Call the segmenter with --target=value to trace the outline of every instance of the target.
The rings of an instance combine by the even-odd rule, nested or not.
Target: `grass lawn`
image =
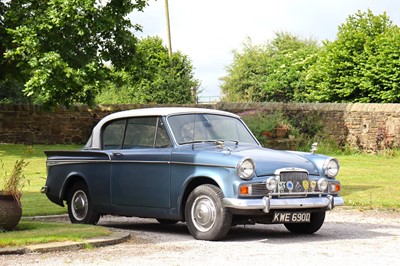
[[[383,156],[363,155],[348,155],[344,156],[337,156],[341,164],[341,169],[338,178],[341,182],[342,186],[342,196],[345,200],[346,206],[355,206],[360,208],[394,210],[400,211],[400,156],[398,155],[392,158],[388,158]]]
[[[47,198],[45,194],[40,193],[41,187],[45,185],[46,177],[46,157],[43,150],[78,150],[83,146],[73,145],[32,145],[29,153],[26,157],[26,161],[29,163],[24,171],[27,181],[23,190],[22,200],[23,216],[49,215],[66,213],[67,209],[50,202]],[[23,145],[7,144],[0,144],[0,158],[4,165],[4,170],[9,173],[10,173],[16,160],[23,154],[27,147]],[[0,188],[3,181],[0,178]]]
[[[93,237],[108,235],[111,233],[109,229],[98,226],[48,222],[21,220],[14,231],[6,232],[0,232],[0,248],[5,247],[24,246],[24,245],[63,241],[77,241]],[[34,145],[30,154],[25,159],[29,163],[25,170],[26,179],[29,180],[24,187],[22,200],[23,216],[49,215],[62,214],[67,213],[66,209],[50,202],[44,194],[40,193],[40,188],[45,184],[46,168],[46,158],[43,152],[45,150],[59,150],[78,149],[82,146],[70,145]],[[0,158],[4,165],[4,169],[0,170],[10,173],[16,160],[18,160],[26,147],[22,145],[0,144]]]
[[[56,223],[33,221],[28,221],[22,220],[14,231],[0,233],[0,248],[13,246],[14,247],[36,244],[65,241],[79,241],[83,239],[100,236],[105,236],[111,233],[108,228],[97,226],[76,224]]]

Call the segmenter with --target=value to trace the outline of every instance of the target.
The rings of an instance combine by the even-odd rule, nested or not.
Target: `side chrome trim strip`
[[[46,166],[48,167],[58,165],[79,164],[96,163],[109,163],[112,161],[108,160],[47,160],[46,162]]]
[[[214,164],[210,164],[192,163],[188,162],[166,161],[158,161],[126,160],[48,160],[46,163],[47,166],[63,165],[74,164],[85,164],[106,163],[122,163],[143,164],[166,164],[183,165],[194,166],[213,167],[230,168],[234,169],[237,167],[233,166],[221,165]]]
[[[171,161],[171,164],[181,165],[198,166],[213,167],[230,168],[236,169],[235,168],[237,167],[233,166],[224,165],[210,164],[195,163],[187,162],[183,162]]]

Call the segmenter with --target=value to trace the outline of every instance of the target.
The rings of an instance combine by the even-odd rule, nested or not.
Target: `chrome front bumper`
[[[226,198],[223,199],[223,207],[244,210],[253,210],[262,209],[264,213],[268,213],[272,210],[277,209],[294,209],[292,210],[300,209],[325,208],[328,210],[330,210],[337,206],[344,206],[344,200],[339,196],[333,196],[329,195],[324,197],[302,198],[281,198],[277,199],[273,198],[265,197],[261,199],[248,199]]]

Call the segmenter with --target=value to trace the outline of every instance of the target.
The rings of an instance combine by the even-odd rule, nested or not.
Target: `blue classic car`
[[[319,230],[325,220],[325,212],[335,207],[345,205],[340,195],[340,182],[335,179],[340,168],[337,159],[313,153],[278,151],[262,147],[238,115],[222,111],[194,108],[150,108],[118,112],[105,117],[94,127],[91,137],[82,151],[47,151],[47,181],[42,190],[52,202],[62,206],[67,202],[69,217],[72,223],[96,224],[101,216],[109,214],[133,217],[156,218],[160,223],[171,224],[181,221],[185,222],[189,231],[196,239],[216,240],[224,238],[232,225],[263,223],[261,224],[281,223],[292,233],[311,234]]]

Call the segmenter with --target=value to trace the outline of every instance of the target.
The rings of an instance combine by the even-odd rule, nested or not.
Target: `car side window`
[[[124,119],[122,120],[117,120],[107,125],[103,132],[103,148],[106,149],[120,149],[123,143],[123,140],[125,132],[126,120]]]
[[[119,120],[112,122],[105,127],[103,134],[103,145],[104,149],[122,149],[149,148],[171,147],[170,140],[161,118],[157,117],[136,117],[132,118]]]
[[[164,123],[163,123],[161,118],[159,118],[158,121],[157,131],[156,136],[155,143],[155,147],[159,148],[166,147],[170,147],[171,145],[171,143],[166,129]]]
[[[132,118],[128,120],[126,134],[124,143],[123,148],[126,149],[136,148],[153,147],[154,142],[154,138],[156,130],[156,126],[157,118],[155,117],[145,117],[143,118]]]

